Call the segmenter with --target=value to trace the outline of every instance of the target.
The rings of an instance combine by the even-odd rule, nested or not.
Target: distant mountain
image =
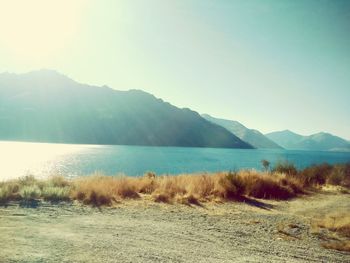
[[[247,127],[236,121],[229,120],[216,118],[211,116],[207,114],[203,114],[202,117],[211,122],[221,126],[225,128],[229,131],[231,132],[242,140],[248,143],[256,148],[281,148],[279,149],[283,148],[265,136],[260,132],[256,130],[247,128]]]
[[[341,138],[328,133],[322,132],[308,136],[303,136],[292,132],[288,130],[274,132],[266,134],[266,136],[277,143],[283,147],[287,149],[306,150],[333,151],[350,151],[350,143],[347,141]]]
[[[295,145],[297,143],[302,140],[304,136],[297,134],[289,130],[285,130],[283,131],[274,132],[270,133],[264,135],[274,142],[275,142],[283,147],[287,149],[289,149]]]
[[[197,113],[188,109],[180,109],[153,96],[140,90],[120,91],[114,90],[105,86],[101,87],[80,84],[54,71],[42,70],[19,75],[6,73],[0,75],[0,140],[14,140],[67,143],[98,144],[115,144],[165,146],[215,147],[236,148],[252,148],[252,146],[241,140],[223,128],[204,119]]]

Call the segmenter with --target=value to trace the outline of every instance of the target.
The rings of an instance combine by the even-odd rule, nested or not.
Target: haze
[[[177,106],[186,107],[215,116],[239,121],[248,126],[267,132],[276,130],[289,129],[305,135],[321,131],[330,132],[350,140],[349,106],[350,86],[350,9],[350,1],[216,1],[166,1],[162,0],[88,1],[10,1],[0,0],[0,72],[6,71],[20,73],[43,68],[55,69],[81,82],[98,85],[107,85],[118,90],[142,89]]]

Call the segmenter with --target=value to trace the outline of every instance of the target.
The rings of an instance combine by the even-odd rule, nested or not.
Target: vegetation
[[[244,170],[237,172],[226,172],[211,174],[205,174],[170,176],[158,176],[150,172],[141,177],[113,177],[96,174],[91,176],[77,178],[69,180],[60,176],[53,176],[46,180],[39,180],[31,176],[0,183],[0,203],[4,204],[10,201],[21,201],[42,200],[54,202],[67,201],[77,201],[95,206],[110,205],[120,202],[125,199],[150,199],[157,202],[191,204],[198,204],[202,202],[215,201],[241,200],[241,197],[283,200],[289,199],[326,184],[337,185],[350,188],[350,164],[332,165],[327,164],[315,165],[302,170],[298,171],[292,163],[279,163],[269,172],[259,172],[252,170]]]
[[[276,173],[280,173],[285,174],[289,176],[297,175],[298,173],[297,169],[294,164],[288,161],[283,161],[276,163],[272,171]]]
[[[350,252],[350,212],[341,212],[339,213],[333,213],[325,216],[320,219],[315,220],[314,227],[321,229],[328,229],[331,233],[322,238],[326,241],[321,245],[326,248]],[[319,234],[322,231],[318,231]]]
[[[262,161],[261,159],[261,163],[265,170],[266,171],[268,171],[270,166],[270,162],[267,160],[263,159]]]

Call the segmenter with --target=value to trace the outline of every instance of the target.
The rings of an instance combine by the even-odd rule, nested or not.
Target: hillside
[[[282,149],[282,147],[265,136],[260,132],[256,130],[247,128],[239,122],[230,120],[215,118],[207,114],[203,114],[202,117],[211,122],[221,126],[223,127],[238,137],[242,140],[248,143],[256,148],[269,148]]]
[[[292,132],[288,130],[274,132],[266,134],[267,137],[279,144],[287,149],[304,150],[327,151],[350,151],[350,143],[347,141],[337,136],[335,136],[329,133],[322,132],[318,133],[308,136],[303,136]]]
[[[99,87],[80,84],[55,71],[43,70],[20,75],[5,73],[0,75],[0,140],[12,140],[65,143],[142,145],[165,146],[215,147],[236,148],[252,148],[252,147],[221,127],[205,120],[197,113],[188,109],[180,109],[149,94],[139,90],[119,91],[106,87]]]

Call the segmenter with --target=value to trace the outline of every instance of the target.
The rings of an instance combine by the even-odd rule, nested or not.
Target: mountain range
[[[256,148],[269,148],[282,149],[282,147],[273,141],[268,138],[260,132],[256,130],[247,128],[242,124],[236,121],[217,118],[211,116],[207,114],[202,114],[202,117],[211,122],[219,125],[225,128],[234,134],[242,140],[248,142],[248,143]]]
[[[0,74],[0,140],[11,140],[66,143],[93,144],[113,144],[136,145],[165,146],[213,147],[234,148],[254,148],[225,129],[202,118],[198,113],[188,109],[180,109],[141,90],[118,91],[105,86],[101,87],[82,84],[78,83],[55,71],[47,70],[41,70],[23,74],[14,74],[6,73]]]
[[[307,136],[300,135],[288,130],[280,131],[265,134],[268,138],[277,143],[283,147],[287,149],[300,150],[306,150],[329,151],[350,151],[350,142],[337,136],[335,136],[329,133],[322,132],[314,134]]]
[[[119,91],[105,86],[99,87],[79,83],[55,71],[49,70],[40,70],[24,74],[0,73],[0,140],[90,144],[108,144],[164,146],[199,147],[241,148],[249,149],[256,148],[338,151],[350,151],[350,142],[328,133],[319,133],[308,136],[299,135],[288,130],[264,134],[256,130],[247,128],[237,121],[215,118],[207,114],[201,115],[187,108],[180,109],[150,94],[140,90]]]

